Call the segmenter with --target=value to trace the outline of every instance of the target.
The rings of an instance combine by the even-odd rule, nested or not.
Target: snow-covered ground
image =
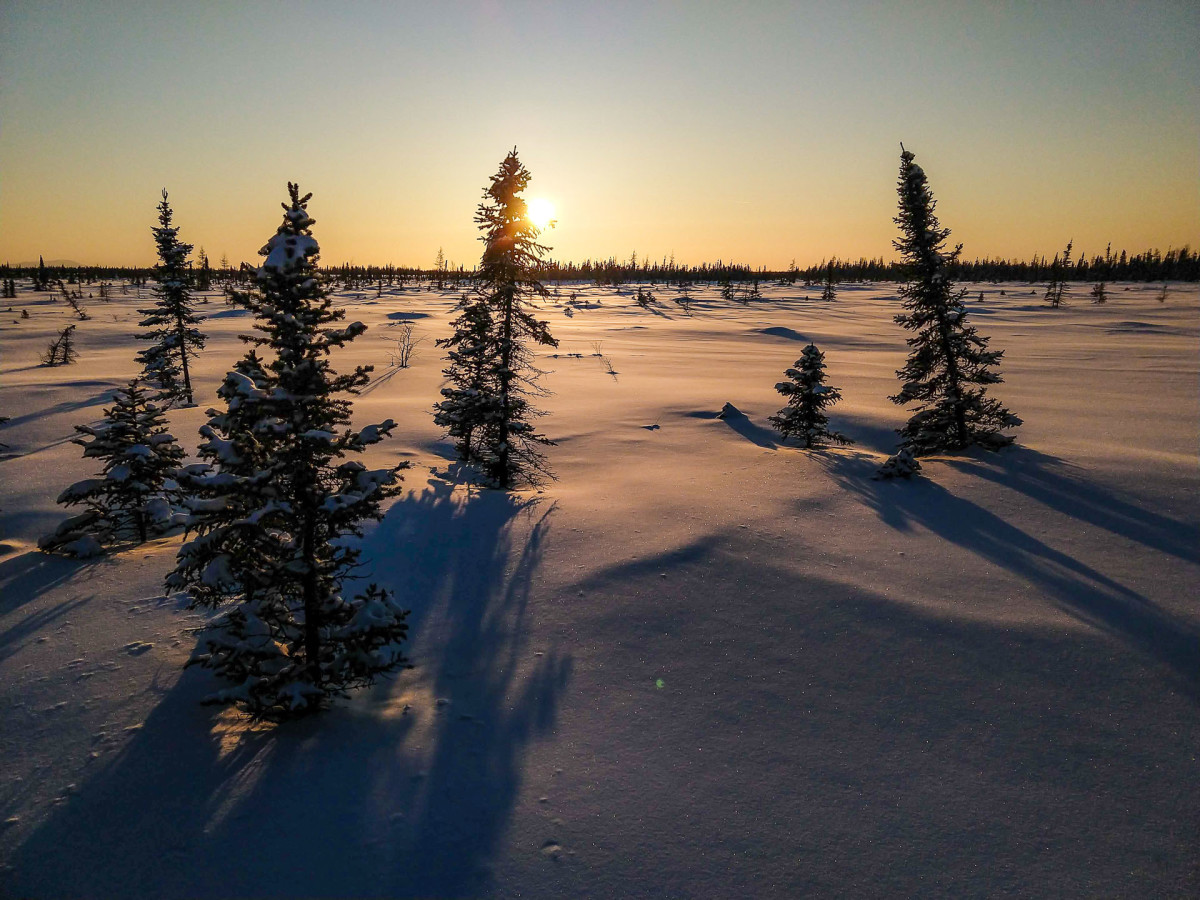
[[[343,292],[349,316],[371,327],[334,362],[376,364],[376,380],[355,403],[356,423],[397,419],[397,437],[371,449],[369,464],[411,459],[406,492],[366,536],[364,561],[411,609],[413,670],[317,717],[271,729],[198,705],[210,674],[182,668],[203,618],[161,591],[180,538],[166,538],[88,563],[42,555],[34,543],[66,514],[53,500],[65,486],[94,472],[70,439],[135,372],[137,291],[85,302],[77,365],[46,369],[37,357],[73,314],[61,300],[26,289],[0,314],[0,442],[0,680],[0,895],[33,897],[430,896],[754,897],[943,895],[1194,896],[1200,893],[1200,476],[1197,453],[1200,299],[1195,285],[1174,285],[1164,304],[1155,285],[1115,285],[1104,307],[1073,285],[1065,310],[1046,309],[1038,285],[972,286],[972,319],[1006,354],[996,395],[1025,420],[1010,451],[931,460],[913,483],[872,481],[907,413],[889,401],[905,351],[893,285],[842,286],[836,303],[819,302],[820,288],[764,286],[764,300],[740,306],[705,288],[688,317],[661,287],[650,311],[635,306],[631,291],[566,284],[545,310],[561,348],[541,355],[556,481],[541,492],[484,492],[465,486],[432,419],[454,291]],[[811,339],[826,353],[829,381],[844,392],[829,418],[856,446],[810,453],[779,444],[766,419],[783,405],[773,387]],[[174,435],[194,451],[197,428],[251,321],[214,292],[203,310],[210,341],[199,363],[200,408],[170,412]],[[406,318],[421,340],[411,369],[387,369],[389,342]],[[727,402],[745,415],[716,418]]]

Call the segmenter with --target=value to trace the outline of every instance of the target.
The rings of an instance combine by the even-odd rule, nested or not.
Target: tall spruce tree
[[[39,540],[41,549],[79,556],[91,556],[123,537],[144,540],[173,523],[171,503],[177,492],[168,484],[184,454],[167,429],[163,413],[136,379],[115,393],[113,406],[105,411],[101,424],[74,426],[81,436],[73,441],[83,447],[84,457],[104,460],[101,476],[74,483],[59,495],[58,503],[68,506],[83,505],[86,511],[62,522],[55,532]]]
[[[988,340],[967,323],[966,290],[955,290],[947,271],[961,253],[961,244],[949,253],[942,252],[951,230],[941,228],[934,211],[936,204],[923,171],[914,161],[914,154],[902,148],[899,182],[899,214],[895,219],[903,234],[893,245],[901,253],[906,282],[899,291],[906,313],[895,316],[895,322],[914,334],[906,340],[911,352],[905,366],[896,373],[902,382],[902,390],[890,399],[899,404],[918,403],[918,409],[900,432],[903,445],[917,456],[962,449],[976,444],[992,450],[1010,444],[1014,438],[1002,434],[1002,429],[1018,426],[1022,421],[985,393],[987,386],[1003,381],[996,369],[1004,351],[987,351]]]
[[[777,384],[775,389],[787,399],[788,405],[769,420],[780,432],[783,438],[795,437],[800,440],[805,448],[813,448],[827,442],[850,444],[852,440],[837,432],[829,430],[825,410],[837,402],[841,396],[839,389],[825,384],[824,354],[811,342],[802,352],[794,367],[786,370],[785,374],[788,380]]]
[[[531,402],[531,398],[546,395],[536,379],[543,373],[534,366],[530,342],[557,347],[546,323],[532,315],[530,301],[547,293],[536,276],[547,248],[537,242],[539,230],[529,217],[525,201],[521,196],[531,177],[513,148],[491,179],[475,217],[486,245],[478,274],[478,297],[461,305],[454,336],[441,343],[453,350],[446,373],[452,384],[435,410],[439,421],[451,433],[463,459],[478,466],[486,478],[504,490],[522,482],[537,483],[551,475],[540,448],[554,443],[534,429],[533,420],[542,414]]]
[[[335,309],[317,274],[318,243],[312,236],[307,196],[291,183],[283,223],[261,252],[266,259],[257,272],[257,290],[243,297],[261,335],[247,339],[266,352],[265,359],[251,351],[226,378],[219,394],[227,408],[211,411],[199,452],[208,464],[189,467],[179,477],[192,496],[188,528],[195,536],[180,549],[176,569],[167,578],[168,589],[189,591],[193,605],[224,608],[224,613],[202,637],[190,663],[210,668],[232,684],[208,697],[209,702],[239,704],[254,716],[281,716],[316,710],[328,700],[407,665],[399,648],[407,634],[406,615],[391,594],[372,584],[354,598],[344,595],[343,584],[359,566],[360,551],[345,539],[361,535],[363,521],[380,518],[382,501],[397,493],[400,468],[369,470],[354,456],[388,436],[396,424],[390,420],[357,430],[350,428],[351,402],[344,396],[368,384],[370,366],[339,375],[331,368],[328,356],[366,331],[361,322],[340,326],[345,310]]]
[[[188,257],[193,246],[178,240],[178,228],[172,224],[173,215],[165,188],[159,206],[159,226],[151,230],[156,242],[159,261],[154,270],[156,302],[155,307],[139,310],[145,317],[139,324],[149,332],[138,337],[155,343],[138,354],[138,361],[143,365],[144,379],[160,388],[165,399],[192,406],[194,399],[189,362],[204,347],[206,339],[197,327],[200,320],[192,311],[192,299],[189,287]]]

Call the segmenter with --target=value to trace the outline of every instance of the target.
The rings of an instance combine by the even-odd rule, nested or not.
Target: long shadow
[[[98,404],[111,402],[113,394],[116,388],[112,387],[82,399],[61,402],[49,407],[25,414],[11,417],[5,425],[6,430],[55,415],[71,412]],[[91,382],[96,385],[101,382]]]
[[[1194,697],[1200,698],[1200,634],[1194,625],[1163,610],[1154,602],[1065,553],[1051,547],[969,500],[954,495],[928,478],[902,484],[871,480],[867,462],[859,457],[821,457],[834,479],[875,511],[884,522],[900,531],[918,525],[1021,577],[1049,595],[1060,608],[1135,647],[1172,670],[1180,684]]]
[[[1019,446],[998,456],[949,460],[950,465],[1017,491],[1059,512],[1164,553],[1194,562],[1200,561],[1200,525],[1156,513],[1136,505],[1085,477],[1081,471],[1058,458],[1026,447]]]
[[[536,658],[524,648],[527,602],[551,511],[499,492],[465,490],[432,478],[424,491],[395,504],[365,539],[365,558],[376,560],[373,575],[411,607],[413,673],[310,719],[258,730],[198,704],[214,685],[208,674],[191,669],[165,690],[128,746],[24,839],[0,876],[0,896],[307,896],[474,896],[489,889],[492,862],[519,794],[525,748],[554,725],[559,697],[570,676],[570,659],[551,652]]]
[[[780,445],[777,432],[771,429],[759,425],[754,422],[744,413],[739,410],[726,408],[718,417],[733,431],[745,439],[765,449],[777,449]]]
[[[374,391],[381,385],[391,380],[397,373],[402,370],[398,367],[388,367],[382,374],[372,380],[357,392],[360,396],[367,395]]]
[[[899,441],[896,429],[880,423],[875,419],[842,412],[835,408],[830,414],[831,426],[855,441],[856,445],[884,453],[891,454],[895,449]]]
[[[20,649],[23,641],[34,636],[52,622],[86,602],[88,598],[78,598],[26,616],[15,622],[10,619],[21,608],[55,586],[67,580],[93,563],[46,554],[36,551],[29,551],[0,563],[0,662]]]
[[[639,787],[618,817],[575,838],[582,845],[604,845],[607,883],[630,885],[627,896],[662,896],[661,882],[638,891],[649,871],[669,873],[670,896],[733,895],[741,882],[750,896],[827,896],[850,892],[927,895],[928,859],[936,859],[945,893],[1034,892],[1056,871],[1076,876],[1091,863],[1107,870],[1110,887],[1122,869],[1114,856],[1136,846],[1162,847],[1164,882],[1194,869],[1193,842],[1171,846],[1145,828],[1148,815],[1189,822],[1197,804],[1177,786],[1195,767],[1187,742],[1197,718],[1186,697],[1164,689],[1157,665],[1133,652],[1114,652],[1103,634],[986,621],[931,612],[887,590],[874,591],[853,576],[826,578],[807,566],[801,545],[785,558],[772,558],[750,532],[735,529],[708,533],[681,547],[593,572],[574,585],[595,601],[586,632],[605,652],[605,686],[588,711],[604,732],[593,744],[631,770],[617,776]],[[1048,833],[1072,834],[1072,840],[1048,852],[1039,836]],[[664,828],[679,839],[669,850],[652,855]],[[752,884],[764,867],[779,875],[775,885]],[[572,895],[588,895],[589,883],[582,877]],[[953,803],[956,781],[970,801]],[[1130,886],[1147,875],[1130,871]],[[795,560],[809,570],[799,578]]]
[[[758,333],[770,336],[784,338],[788,340],[796,341],[806,343],[811,343],[810,339],[805,335],[791,328],[783,326],[773,326],[754,330]]]

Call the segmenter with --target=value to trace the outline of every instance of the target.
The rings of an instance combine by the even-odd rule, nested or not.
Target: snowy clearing
[[[337,295],[368,332],[332,360],[338,370],[374,363],[373,381],[354,402],[356,425],[396,420],[396,433],[363,454],[369,467],[410,460],[404,491],[363,542],[368,574],[410,608],[412,670],[319,716],[271,729],[197,703],[213,687],[207,672],[181,670],[205,617],[162,593],[180,538],[176,535],[84,562],[40,554],[36,542],[69,514],[53,498],[95,469],[70,440],[136,372],[138,289],[83,303],[92,318],[78,322],[65,302],[22,285],[0,320],[0,462],[0,895],[41,897],[409,896],[680,897],[843,895],[1195,896],[1200,893],[1200,602],[1200,472],[1198,466],[1200,299],[1196,285],[1116,285],[1100,307],[1072,284],[1063,309],[1047,309],[1041,285],[971,285],[970,318],[1005,356],[994,394],[1024,420],[1013,449],[926,460],[913,482],[872,481],[908,414],[889,401],[905,351],[893,284],[840,285],[835,303],[819,302],[821,287],[763,285],[763,300],[730,304],[713,288],[698,290],[689,316],[660,284],[648,309],[635,304],[636,289],[567,285],[543,307],[560,348],[540,348],[553,481],[545,490],[504,493],[469,488],[432,418],[455,291],[383,288]],[[774,387],[813,340],[843,401],[829,409],[830,425],[857,443],[809,453],[782,442],[766,420],[785,403]],[[189,453],[251,320],[213,291],[199,308],[209,343],[195,367],[198,407],[170,411],[171,431]],[[46,345],[74,320],[78,363],[51,368],[38,364]],[[387,367],[402,322],[420,339],[407,369]]]

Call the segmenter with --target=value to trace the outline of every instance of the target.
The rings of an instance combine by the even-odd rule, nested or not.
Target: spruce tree
[[[821,299],[824,301],[832,301],[836,300],[836,290],[834,278],[834,261],[831,259],[827,265],[825,282]]]
[[[949,253],[942,252],[951,230],[941,228],[935,213],[936,204],[923,171],[914,161],[914,154],[902,148],[899,182],[899,214],[895,219],[903,234],[893,245],[901,253],[906,282],[899,290],[906,313],[895,316],[895,322],[914,334],[906,340],[911,352],[905,366],[896,373],[904,386],[891,400],[899,404],[918,403],[918,409],[900,432],[903,445],[917,456],[962,449],[975,444],[995,450],[1012,442],[1012,437],[1001,434],[1002,429],[1018,426],[1022,421],[985,393],[987,386],[1003,381],[996,369],[1004,351],[987,351],[988,340],[967,323],[966,290],[955,290],[947,271],[961,253],[961,244]]]
[[[196,288],[200,291],[207,291],[211,289],[212,279],[212,271],[209,259],[203,247],[201,247],[198,254],[198,269],[195,278]]]
[[[104,410],[104,420],[98,425],[74,426],[82,436],[72,441],[84,448],[83,456],[105,461],[100,476],[75,483],[61,493],[57,502],[67,506],[84,505],[86,511],[63,522],[54,533],[39,540],[41,549],[88,557],[123,537],[134,537],[144,542],[151,534],[165,529],[173,520],[170,501],[176,494],[169,482],[184,454],[167,429],[162,411],[136,379],[115,393],[113,407]]]
[[[192,299],[189,287],[188,258],[193,246],[179,240],[177,227],[172,225],[173,215],[165,188],[159,206],[159,226],[152,229],[160,261],[154,269],[156,302],[155,307],[139,310],[145,317],[139,324],[150,332],[138,335],[140,339],[154,341],[152,345],[138,354],[138,360],[143,366],[143,378],[160,388],[165,399],[193,405],[194,399],[189,362],[204,347],[206,338],[196,327],[201,320],[192,312]]]
[[[794,368],[787,369],[785,374],[789,380],[777,384],[775,389],[787,399],[788,405],[769,420],[780,432],[783,438],[795,437],[803,442],[804,448],[813,448],[828,442],[847,444],[854,442],[840,433],[829,430],[825,410],[837,402],[841,395],[839,389],[826,385],[824,354],[811,342],[803,351]]]
[[[79,355],[75,348],[73,336],[76,325],[72,324],[61,331],[56,339],[49,344],[42,357],[42,364],[49,366],[69,365],[75,362]]]
[[[1066,272],[1070,265],[1073,242],[1071,239],[1067,245],[1060,259],[1060,255],[1056,254],[1051,267],[1051,279],[1044,297],[1053,309],[1063,306],[1062,301],[1066,286],[1065,282]]]
[[[902,446],[895,454],[887,459],[874,475],[877,480],[889,480],[898,478],[909,479],[918,474],[921,468],[919,460],[915,458],[910,448]]]
[[[406,614],[390,594],[373,584],[352,598],[343,593],[344,583],[359,566],[360,551],[346,539],[361,536],[363,521],[381,517],[381,501],[398,493],[399,468],[369,470],[353,456],[388,436],[396,425],[391,420],[357,430],[350,428],[350,395],[368,383],[370,366],[339,375],[330,366],[328,356],[366,331],[362,323],[339,324],[346,313],[335,308],[317,273],[318,246],[306,206],[310,198],[290,183],[283,223],[261,252],[265,259],[256,276],[257,290],[243,297],[261,335],[249,339],[267,354],[248,354],[226,378],[219,393],[226,410],[212,410],[199,451],[207,463],[184,469],[180,478],[192,496],[187,528],[194,535],[179,551],[176,569],[167,578],[168,589],[189,591],[193,606],[223,608],[223,613],[202,638],[189,663],[210,668],[231,684],[208,697],[209,702],[239,704],[254,716],[280,716],[315,710],[332,698],[406,665],[399,648],[407,633]]]
[[[450,384],[441,389],[443,400],[435,404],[435,423],[446,430],[460,459],[485,470],[489,462],[486,449],[496,443],[493,432],[500,419],[494,373],[496,356],[491,309],[483,293],[464,294],[457,308],[459,316],[450,323],[454,330],[450,337],[437,341],[438,346],[446,347],[448,364],[443,372]]]
[[[551,475],[539,447],[554,443],[534,429],[533,420],[541,415],[529,398],[546,395],[536,380],[541,373],[534,365],[530,342],[557,347],[546,323],[532,315],[530,300],[547,295],[536,274],[547,248],[537,243],[538,229],[530,219],[522,194],[531,177],[513,149],[491,179],[475,217],[486,245],[478,274],[478,298],[461,305],[454,336],[442,344],[456,349],[464,358],[451,357],[447,375],[451,381],[450,393],[435,407],[438,419],[456,441],[462,459],[476,464],[488,480],[505,490],[521,482],[536,483]]]

